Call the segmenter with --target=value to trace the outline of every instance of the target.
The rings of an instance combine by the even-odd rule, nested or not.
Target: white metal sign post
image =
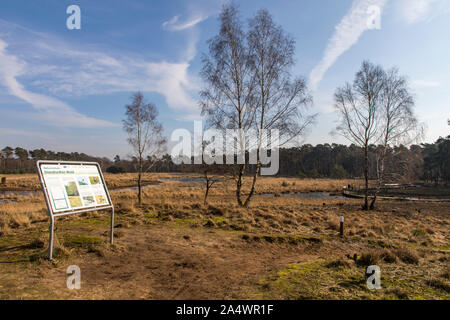
[[[114,232],[114,208],[106,185],[99,164],[94,162],[51,161],[46,161],[42,160],[37,162],[37,170],[47,206],[50,218],[49,253],[49,259],[52,260],[53,246],[54,223],[56,217],[85,212],[111,209],[110,243],[113,244]]]

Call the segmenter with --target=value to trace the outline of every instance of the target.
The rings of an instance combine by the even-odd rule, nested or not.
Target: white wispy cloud
[[[29,103],[38,110],[44,113],[46,120],[58,122],[55,115],[63,112],[79,126],[83,125],[108,125],[108,123],[80,115],[72,108],[61,100],[71,97],[120,92],[132,92],[138,90],[158,93],[164,96],[169,108],[178,111],[181,118],[183,114],[191,115],[199,112],[197,103],[192,97],[198,90],[197,79],[189,74],[190,61],[195,57],[197,37],[193,36],[187,37],[187,49],[183,51],[184,55],[179,62],[159,61],[149,61],[140,55],[129,53],[113,53],[87,46],[80,49],[61,40],[47,35],[37,35],[27,36],[25,31],[20,29],[20,37],[16,34],[17,29],[4,21],[0,21],[0,26],[9,28],[8,34],[3,34],[4,41],[0,33],[0,85],[6,86],[11,94]],[[27,90],[22,82],[32,87],[34,92]],[[6,47],[11,44],[12,52],[6,52]]]
[[[316,89],[326,72],[336,61],[340,56],[355,44],[363,33],[369,29],[370,16],[368,13],[368,9],[372,6],[378,7],[381,13],[387,0],[354,0],[350,9],[341,21],[335,28],[335,32],[329,40],[323,56],[321,60],[310,73],[309,82],[312,89]]]
[[[397,6],[397,10],[404,21],[408,24],[412,24],[417,23],[423,21],[430,20],[438,16],[450,12],[450,1],[446,0],[397,0],[396,4]]]
[[[26,89],[17,79],[20,76],[24,75],[28,67],[26,63],[15,56],[7,53],[8,44],[4,41],[0,39],[0,82],[8,91],[12,95],[28,103],[40,112],[41,118],[48,121],[62,126],[85,127],[96,127],[114,126],[110,122],[85,116],[77,112],[71,107],[62,101],[46,95],[35,93]]]
[[[176,31],[191,30],[200,23],[204,21],[210,17],[217,14],[222,6],[228,0],[194,0],[186,2],[186,6],[184,9],[185,13],[181,14],[177,14],[168,20],[162,23],[162,29],[170,31]]]
[[[412,86],[418,88],[435,88],[440,86],[440,82],[433,80],[416,80],[412,81]]]
[[[431,6],[434,0],[399,0],[398,3],[400,7],[400,11],[403,18],[406,22],[410,24],[415,23],[426,18],[430,14]]]
[[[173,17],[169,20],[163,22],[162,27],[166,30],[175,31],[179,31],[188,29],[193,27],[199,23],[207,19],[209,15],[203,15],[199,14],[195,16],[194,16],[182,21],[180,21],[180,17],[181,16],[177,15]]]

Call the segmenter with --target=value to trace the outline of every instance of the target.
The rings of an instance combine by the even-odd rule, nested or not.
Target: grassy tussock
[[[346,237],[357,239],[375,239],[379,243],[387,242],[412,244],[431,247],[446,245],[444,225],[436,223],[437,217],[429,217],[423,209],[420,217],[412,215],[408,209],[404,209],[405,203],[400,207],[389,205],[387,211],[382,208],[377,211],[361,214],[359,200],[321,199],[301,199],[289,197],[270,198],[254,197],[249,208],[239,208],[236,204],[233,181],[224,181],[217,183],[210,193],[207,206],[203,205],[204,190],[200,188],[201,183],[188,184],[176,181],[165,181],[159,186],[149,186],[143,190],[143,206],[137,206],[135,190],[124,190],[112,193],[112,199],[118,215],[128,215],[138,219],[142,218],[141,224],[148,220],[144,215],[151,215],[167,221],[192,220],[192,224],[200,223],[216,216],[227,218],[229,223],[217,225],[215,227],[237,230],[249,230],[259,233],[263,232],[308,235],[334,236],[339,232],[339,215],[345,215],[344,233]],[[269,177],[259,179],[256,188],[256,193],[275,192],[301,192],[338,190],[349,181],[276,178]],[[8,223],[2,222],[2,229],[27,227],[31,224],[46,219],[46,208],[42,197],[29,197],[16,203],[1,204],[0,211],[10,217]],[[106,175],[107,180],[120,185],[135,183],[133,174]],[[145,179],[154,181],[171,175],[159,174],[146,174]],[[402,260],[415,261],[405,253]],[[246,176],[245,182],[251,182]],[[383,207],[383,201],[378,206]]]
[[[397,249],[373,249],[363,252],[357,260],[358,265],[366,267],[372,265],[376,265],[381,262],[390,263],[396,263],[400,261],[407,264],[419,264],[419,256],[414,250],[409,248],[404,247]]]
[[[425,283],[429,286],[436,289],[441,290],[447,293],[450,293],[450,285],[446,283],[441,279],[437,278],[431,278],[433,279],[426,280]]]
[[[395,252],[396,256],[403,262],[409,264],[418,264],[419,262],[419,257],[417,253],[412,249],[404,247],[402,248],[396,249]]]

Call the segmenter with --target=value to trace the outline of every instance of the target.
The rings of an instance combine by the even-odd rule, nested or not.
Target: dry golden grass
[[[186,183],[175,181],[165,181],[160,185],[149,185],[143,190],[144,200],[142,208],[137,207],[136,192],[128,189],[111,192],[112,199],[118,213],[135,215],[144,212],[151,212],[165,216],[172,216],[180,218],[199,217],[206,218],[218,211],[225,217],[243,229],[306,234],[337,234],[340,214],[345,216],[345,235],[367,239],[376,238],[389,242],[396,241],[435,246],[449,245],[445,234],[446,224],[442,224],[441,218],[431,215],[421,214],[409,204],[392,203],[386,206],[381,201],[379,205],[381,211],[362,213],[359,209],[359,200],[339,199],[303,199],[292,197],[253,197],[249,208],[241,208],[237,206],[234,191],[234,181],[228,180],[217,183],[211,190],[208,199],[209,207],[203,205],[204,190],[201,183]],[[46,218],[46,207],[42,196],[18,196],[16,202],[0,203],[0,215],[8,216],[9,222],[2,228],[13,227],[26,227],[35,222],[41,221]],[[309,180],[278,178],[260,178],[257,184],[256,193],[283,192],[337,191],[349,181],[337,180]],[[108,175],[109,183],[119,185],[131,185],[134,174]],[[156,181],[163,177],[170,177],[166,174],[147,174],[145,180]],[[438,208],[444,204],[433,204],[422,209],[431,211]],[[250,182],[249,178],[244,182]],[[244,187],[244,193],[248,190]]]
[[[0,190],[40,190],[41,188],[37,174],[0,174],[0,177],[6,177],[6,185],[0,185]],[[123,187],[136,186],[137,182],[137,174],[133,173],[116,174],[104,173],[104,177],[107,184],[110,189],[121,188]],[[144,173],[142,179],[144,185],[159,182],[159,179],[173,177],[173,174],[161,173]]]
[[[258,180],[259,193],[270,192],[277,190],[280,192],[287,190],[295,192],[335,191],[340,191],[342,187],[352,183],[357,185],[363,183],[359,180],[348,179],[344,180],[320,179],[277,178],[269,177],[263,177]],[[7,181],[6,185],[0,186],[2,189],[15,190],[40,190],[40,184],[37,174],[2,174],[0,177],[6,177]],[[104,173],[104,177],[108,187],[112,189],[130,186],[136,186],[137,180],[137,173],[114,174]],[[172,178],[178,176],[188,176],[198,178],[203,178],[202,174],[181,174],[159,173],[143,173],[143,185],[159,182],[164,178]],[[244,177],[244,188],[249,188],[252,177]],[[168,183],[173,181],[164,181]]]
[[[15,189],[24,190],[36,190],[40,188],[39,180],[36,174],[0,174],[0,177],[5,177],[6,179],[6,185],[0,185],[1,188]]]
[[[389,286],[382,297],[395,298],[442,298],[448,281],[448,263],[450,244],[448,233],[450,203],[435,203],[378,201],[377,211],[361,212],[361,201],[348,199],[305,199],[285,196],[275,197],[254,196],[248,209],[237,206],[234,180],[219,181],[210,191],[207,205],[203,205],[204,191],[201,183],[187,183],[160,179],[175,176],[166,174],[146,174],[145,181],[161,181],[161,185],[149,185],[143,189],[143,203],[140,207],[137,202],[137,192],[129,189],[112,191],[111,196],[116,209],[117,241],[127,248],[122,250],[120,246],[110,249],[96,242],[100,238],[106,238],[109,220],[105,212],[95,212],[58,219],[57,224],[61,236],[56,247],[59,259],[85,259],[86,266],[96,270],[97,266],[90,264],[87,254],[94,253],[99,260],[118,256],[116,262],[124,273],[135,273],[140,261],[135,261],[137,265],[123,264],[122,252],[139,251],[137,256],[165,255],[172,250],[178,250],[174,256],[165,257],[171,269],[184,253],[189,257],[187,263],[196,266],[192,274],[208,274],[209,279],[217,279],[214,272],[223,272],[236,280],[236,289],[241,287],[239,283],[240,271],[231,266],[220,271],[214,270],[225,261],[214,254],[224,255],[231,259],[239,254],[248,254],[245,259],[248,264],[259,268],[258,279],[249,278],[246,289],[238,294],[234,298],[264,297],[271,298],[302,298],[295,295],[295,288],[283,288],[280,281],[294,272],[299,284],[315,283],[314,277],[298,279],[305,268],[329,284],[330,292],[326,292],[328,285],[313,298],[376,298],[375,293],[366,294],[363,287],[356,286],[357,295],[335,281],[341,277],[364,277],[364,265],[379,264],[388,272],[385,280]],[[42,196],[18,197],[16,202],[0,203],[0,247],[28,234],[30,243],[43,234],[40,230],[46,229],[47,212]],[[324,192],[336,192],[352,181],[330,180],[308,180],[266,177],[259,179],[256,188],[257,194],[319,191]],[[108,186],[133,186],[135,175],[106,175]],[[161,292],[172,292],[172,297],[205,297],[201,295],[178,295],[168,287],[170,279],[159,273],[156,281],[162,281]],[[148,240],[143,240],[148,231],[158,234],[153,248],[148,249]],[[344,237],[339,237],[338,225],[340,215],[345,217]],[[279,287],[271,279],[267,269],[270,264],[270,270],[278,270]],[[424,282],[431,271],[439,276],[439,281]],[[219,294],[227,291],[218,285],[205,281]],[[408,281],[421,282],[418,290],[404,284]],[[293,267],[288,264],[302,259],[308,263]],[[315,293],[314,288],[306,286],[305,297]],[[92,238],[74,239],[74,234],[86,234]],[[105,297],[97,291],[95,295],[79,296],[83,298]],[[277,259],[263,260],[265,255],[278,254]],[[123,286],[118,273],[112,283]],[[269,287],[269,291],[256,285],[259,280]],[[208,253],[209,257],[196,260],[197,256]],[[245,193],[251,178],[245,178]],[[196,236],[203,239],[191,246]],[[420,290],[428,290],[424,296],[420,296]],[[135,291],[142,289],[137,281]],[[209,297],[222,297],[211,293]],[[187,276],[181,272],[179,279]],[[209,289],[197,288],[195,292]],[[234,259],[233,266],[240,263]],[[256,274],[249,270],[247,274]]]

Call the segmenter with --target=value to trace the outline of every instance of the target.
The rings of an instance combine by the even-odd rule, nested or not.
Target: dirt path
[[[57,267],[42,265],[29,275],[30,278],[41,278],[40,285],[46,287],[40,292],[49,292],[41,298],[104,299],[238,299],[247,298],[247,290],[266,274],[286,264],[312,259],[314,254],[305,253],[305,246],[296,246],[251,242],[243,241],[236,233],[198,228],[178,228],[159,223],[131,229],[124,229],[124,234],[117,242],[119,249],[115,252],[106,251],[105,256],[101,257],[94,253],[89,253],[69,259]],[[80,266],[81,272],[81,290],[67,290],[65,269],[72,264]]]

